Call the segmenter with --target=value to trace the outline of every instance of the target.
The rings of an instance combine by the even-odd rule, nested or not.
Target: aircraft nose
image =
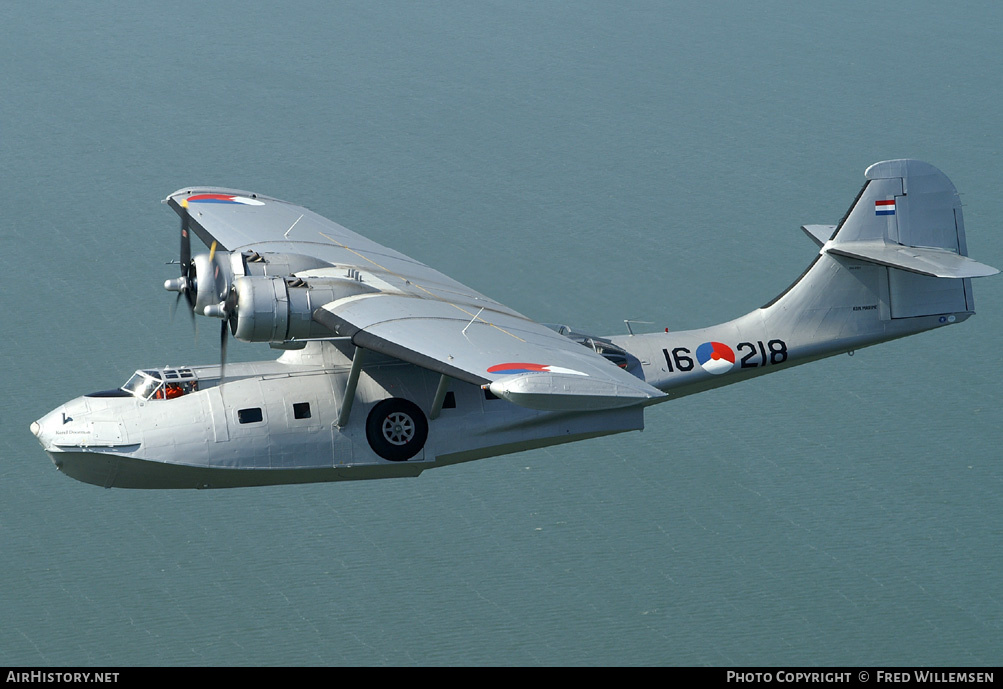
[[[29,427],[30,431],[38,440],[42,444],[43,448],[48,448],[51,437],[51,433],[47,432],[50,425],[47,420],[52,414],[50,414],[32,422]]]
[[[61,420],[66,415],[61,413],[66,407],[60,407],[31,423],[29,428],[32,433],[46,450],[50,449],[53,440],[56,438],[57,432],[61,425]]]

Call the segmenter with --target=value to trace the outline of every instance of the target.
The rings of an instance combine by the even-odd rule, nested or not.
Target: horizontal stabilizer
[[[837,227],[836,225],[803,225],[801,228],[819,247],[823,247],[826,242],[832,237]]]
[[[924,247],[912,247],[894,244],[881,240],[834,243],[826,249],[828,253],[861,260],[928,276],[944,278],[969,278],[990,276],[999,273],[999,270],[948,250],[944,249]]]
[[[962,204],[956,188],[942,171],[925,162],[909,159],[881,161],[866,169],[864,186],[839,226],[822,248],[820,253],[842,260],[850,258],[886,268],[888,314],[892,320],[934,315],[974,313],[974,301],[969,278],[993,275],[1000,271],[969,258],[965,234]]]

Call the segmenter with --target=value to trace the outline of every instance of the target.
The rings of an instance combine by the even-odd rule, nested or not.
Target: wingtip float
[[[181,218],[181,275],[164,285],[185,298],[193,314],[221,320],[221,348],[230,336],[284,350],[277,360],[227,364],[213,365],[139,369],[123,387],[75,398],[31,424],[31,430],[62,473],[104,487],[209,488],[413,476],[429,468],[643,428],[646,406],[829,356],[962,321],[975,314],[971,279],[999,272],[968,258],[961,204],[952,182],[932,165],[912,160],[895,160],[869,166],[864,187],[840,224],[803,226],[819,248],[812,264],[798,281],[766,306],[730,322],[698,330],[602,337],[541,325],[436,271],[299,206],[249,192],[216,188],[181,189],[164,200]],[[192,255],[192,232],[211,249]]]

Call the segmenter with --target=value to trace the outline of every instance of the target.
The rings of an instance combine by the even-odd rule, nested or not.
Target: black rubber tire
[[[390,398],[377,403],[367,417],[366,430],[367,438],[371,447],[380,457],[392,461],[406,461],[420,452],[426,442],[428,434],[428,423],[424,414],[418,406],[407,400],[399,398]]]

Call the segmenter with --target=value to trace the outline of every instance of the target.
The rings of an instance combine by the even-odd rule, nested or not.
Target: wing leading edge
[[[248,192],[218,188],[186,188],[174,193],[164,201],[182,216],[187,212],[191,228],[208,245],[214,242],[227,251],[308,256],[332,268],[297,272],[306,279],[353,273],[373,289],[338,298],[313,311],[312,318],[337,337],[349,337],[356,346],[376,351],[466,382],[484,386],[497,396],[522,406],[541,410],[574,411],[609,409],[647,403],[666,395],[584,346],[524,316],[409,257],[366,238],[300,206]]]

